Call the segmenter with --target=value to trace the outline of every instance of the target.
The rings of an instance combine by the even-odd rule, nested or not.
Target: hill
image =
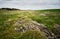
[[[19,10],[21,9],[11,8],[0,8],[0,10]]]
[[[18,10],[12,9],[11,10],[6,8],[4,9],[0,9],[0,39],[60,39],[60,10],[58,9],[54,10],[56,9],[50,10],[22,10],[16,9]]]

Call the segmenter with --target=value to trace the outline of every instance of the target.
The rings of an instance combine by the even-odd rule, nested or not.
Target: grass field
[[[44,35],[41,35],[42,34],[36,31],[33,32],[33,31],[29,31],[29,32],[23,33],[23,35],[22,36],[20,32],[16,32],[16,31],[14,31],[14,27],[13,25],[15,21],[17,20],[20,18],[23,20],[24,19],[25,20],[29,19],[29,20],[32,20],[44,25],[49,29],[54,32],[53,33],[57,33],[56,30],[54,29],[54,26],[55,24],[60,25],[60,9],[56,9],[56,10],[53,9],[53,10],[0,10],[0,39],[28,39],[29,38],[29,39],[44,39],[44,38],[47,38]],[[35,32],[37,32],[37,34],[31,34]],[[24,18],[25,18],[25,19]],[[25,35],[24,34],[25,34]],[[32,36],[33,35],[33,36]],[[35,35],[35,36],[34,36]],[[38,36],[37,36],[38,35]],[[40,37],[39,37],[40,36]]]

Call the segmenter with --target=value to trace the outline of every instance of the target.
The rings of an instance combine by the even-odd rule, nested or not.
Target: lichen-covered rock
[[[49,39],[55,39],[55,37],[54,33],[51,33],[53,32],[48,29],[47,28],[45,25],[38,23],[35,21],[30,20],[32,19],[28,19],[22,18],[24,19],[23,21],[21,17],[21,20],[20,18],[17,20],[16,21],[13,25],[15,27],[15,31],[25,33],[27,31],[31,30],[36,31],[43,32],[45,36]]]
[[[56,39],[60,39],[60,25],[58,24],[54,24],[54,29],[53,27],[54,30],[53,31],[56,37]]]

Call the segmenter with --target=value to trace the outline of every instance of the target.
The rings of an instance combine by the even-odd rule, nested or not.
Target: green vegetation
[[[44,37],[44,34],[42,32],[34,31],[28,31],[24,33],[23,34],[19,39],[47,39],[45,35]]]
[[[36,16],[32,17],[32,19],[38,21],[36,22],[42,23],[48,27],[50,28],[51,27],[55,24],[59,24],[60,26],[60,14],[59,10],[57,11],[58,10],[53,11],[47,10],[45,11],[41,11],[43,12],[39,11],[36,13]]]
[[[60,10],[33,10],[31,11],[31,10],[27,10],[27,11],[26,10],[12,10],[10,11],[10,10],[0,10],[0,39],[45,39],[46,37],[44,35],[41,36],[41,33],[38,32],[36,31],[30,31],[29,32],[28,31],[24,33],[17,32],[14,30],[14,27],[13,25],[16,20],[20,18],[23,20],[24,19],[24,20],[30,19],[30,20],[37,21],[38,23],[44,24],[45,26],[47,26],[48,29],[53,30],[55,34],[57,32],[54,30],[54,28],[53,28],[55,24],[57,24],[60,25]],[[24,19],[25,17],[26,19]],[[43,33],[42,34],[43,34]]]

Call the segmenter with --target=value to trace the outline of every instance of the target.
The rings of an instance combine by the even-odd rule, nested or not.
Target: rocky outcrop
[[[60,39],[60,25],[58,24],[54,24],[54,33],[56,37],[56,39]]]
[[[20,19],[16,20],[16,21],[13,25],[15,28],[14,27],[15,31],[19,32],[23,32],[23,33],[30,30],[35,30],[36,31],[43,32],[45,36],[49,39],[56,39],[56,38],[53,32],[48,29],[47,28],[45,25],[38,23],[35,21],[33,21],[29,19],[30,20],[23,18],[25,20]]]

